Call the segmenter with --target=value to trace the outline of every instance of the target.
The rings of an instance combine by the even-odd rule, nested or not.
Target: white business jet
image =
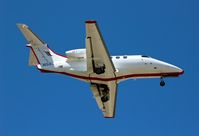
[[[49,49],[47,44],[43,41],[35,34],[31,30],[27,25],[23,24],[16,24],[26,38],[28,42],[27,47],[30,47],[29,64],[31,66],[36,66],[38,70],[42,72],[49,73],[58,73],[70,76],[84,81],[90,84],[91,89],[98,105],[102,111],[105,118],[113,118],[115,115],[115,110],[117,91],[117,86],[120,82],[128,79],[145,78],[160,78],[160,85],[163,86],[165,85],[164,78],[169,77],[177,77],[183,74],[185,72],[180,68],[173,65],[153,58],[148,56],[142,55],[134,55],[114,56],[110,56],[96,21],[90,20],[85,22],[86,24],[86,49],[77,49],[66,51],[66,56],[60,55]]]

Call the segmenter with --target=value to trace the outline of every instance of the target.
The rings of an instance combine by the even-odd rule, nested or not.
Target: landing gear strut
[[[161,77],[160,86],[163,86],[161,87],[165,86],[165,81],[164,83],[163,77]]]

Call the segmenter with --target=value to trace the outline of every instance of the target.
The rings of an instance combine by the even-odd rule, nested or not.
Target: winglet
[[[16,24],[19,29],[24,29],[28,28],[28,26],[24,24],[18,23]]]
[[[88,24],[93,24],[94,22],[94,24],[98,23],[94,20],[88,20],[84,22]]]

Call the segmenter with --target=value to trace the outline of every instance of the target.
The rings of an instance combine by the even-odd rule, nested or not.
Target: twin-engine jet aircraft
[[[28,42],[27,47],[30,47],[29,64],[31,66],[36,66],[38,70],[42,72],[51,73],[58,73],[70,76],[84,81],[90,84],[91,89],[98,105],[102,111],[105,118],[113,118],[115,115],[115,110],[117,91],[117,86],[120,82],[128,79],[143,78],[160,78],[160,85],[165,86],[164,77],[177,77],[185,72],[181,68],[145,55],[134,55],[114,56],[110,56],[96,21],[86,21],[86,49],[77,49],[66,51],[66,56],[60,55],[49,49],[47,44],[43,41],[35,34],[31,30],[27,25],[23,24],[16,24],[21,31],[25,37]]]

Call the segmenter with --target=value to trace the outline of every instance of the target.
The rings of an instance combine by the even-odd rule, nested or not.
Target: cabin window
[[[57,67],[62,68],[63,68],[63,65],[60,65]]]
[[[119,59],[121,57],[117,56],[116,55],[116,59]]]
[[[126,54],[125,56],[123,56],[124,59],[128,59],[127,58]]]

